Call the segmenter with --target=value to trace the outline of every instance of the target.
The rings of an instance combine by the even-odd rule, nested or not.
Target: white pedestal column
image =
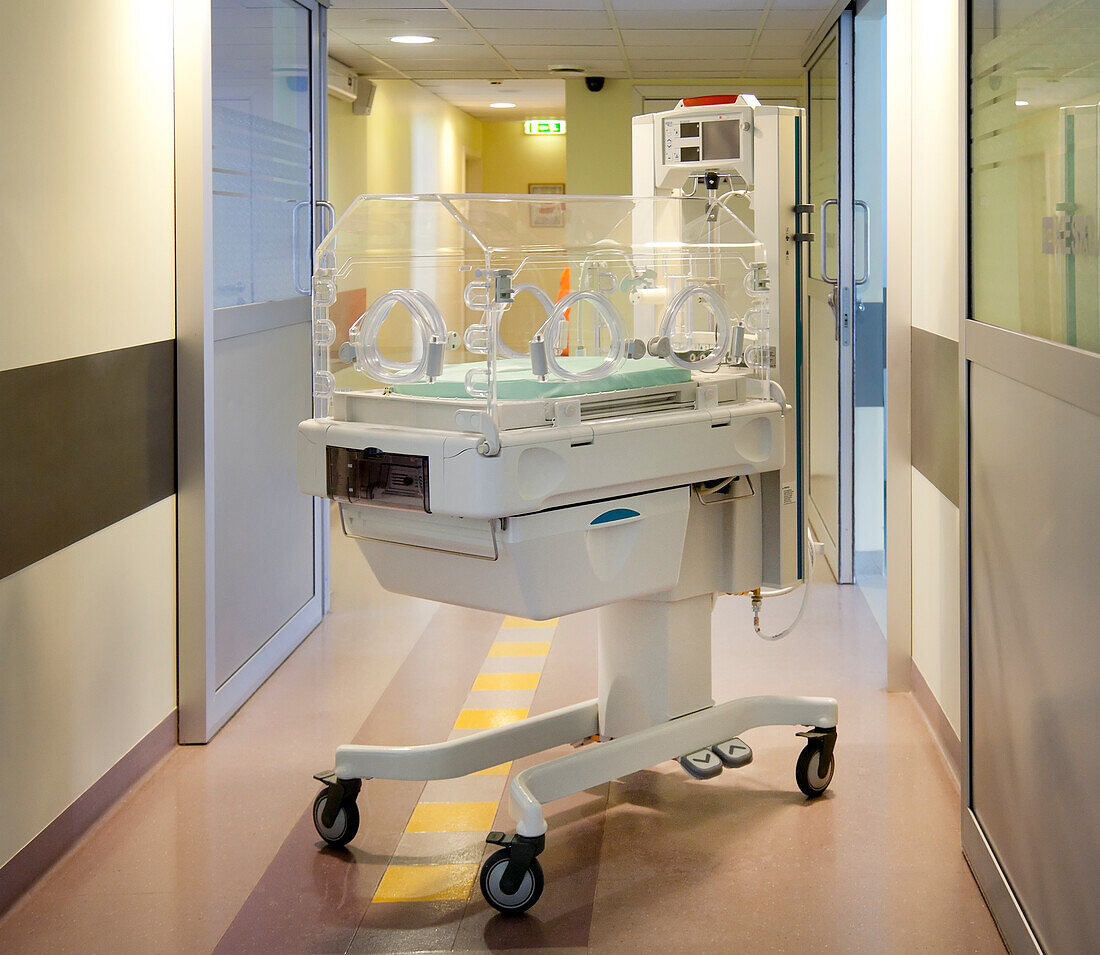
[[[598,609],[598,671],[600,735],[604,737],[619,737],[713,705],[711,682],[711,617],[715,597],[709,594],[676,601],[640,600],[623,601]]]

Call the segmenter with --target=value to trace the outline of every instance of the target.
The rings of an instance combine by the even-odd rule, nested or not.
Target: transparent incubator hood
[[[770,365],[768,279],[763,247],[751,230],[721,202],[704,199],[470,194],[464,195],[359,196],[338,220],[317,251],[313,290],[314,393],[317,416],[329,416],[337,393],[377,392],[450,401],[463,408],[475,407],[497,418],[500,402],[555,398],[677,382],[735,367],[766,377]]]

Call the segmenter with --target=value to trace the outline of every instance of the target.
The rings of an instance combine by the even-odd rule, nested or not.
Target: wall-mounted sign
[[[563,120],[526,120],[524,123],[524,133],[531,135],[561,135],[566,133],[566,122]]]

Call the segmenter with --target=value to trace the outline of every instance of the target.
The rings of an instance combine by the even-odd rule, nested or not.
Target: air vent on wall
[[[341,99],[354,103],[358,97],[358,77],[354,71],[330,57],[327,62],[327,88],[329,93]]]

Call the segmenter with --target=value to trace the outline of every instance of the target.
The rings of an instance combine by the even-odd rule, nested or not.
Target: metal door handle
[[[864,224],[864,249],[863,272],[861,277],[854,279],[854,284],[858,286],[864,284],[868,281],[869,275],[871,247],[870,234],[870,211],[867,202],[860,200],[854,200],[854,206],[862,209],[864,214],[863,218]]]
[[[326,200],[317,200],[314,205],[322,211],[321,220],[321,226],[320,235],[322,239],[334,228],[335,222],[335,210],[333,204]],[[326,228],[326,219],[328,223]]]
[[[829,276],[827,272],[827,246],[826,219],[827,209],[831,206],[837,206],[839,201],[833,197],[824,201],[821,206],[820,215],[821,248],[820,261],[820,271],[822,280],[835,284],[838,282],[838,278]]]

